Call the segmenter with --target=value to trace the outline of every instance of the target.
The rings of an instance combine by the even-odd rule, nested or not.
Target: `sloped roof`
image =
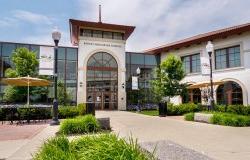
[[[236,34],[240,34],[243,32],[250,31],[250,23],[245,23],[247,24],[243,24],[226,28],[213,31],[201,34],[191,37],[187,38],[160,46],[146,50],[144,52],[152,54],[158,54],[164,51],[168,51],[173,49],[177,49],[179,48],[188,46],[194,44],[198,44],[202,42],[205,42],[210,41],[215,39],[224,38],[231,35]]]

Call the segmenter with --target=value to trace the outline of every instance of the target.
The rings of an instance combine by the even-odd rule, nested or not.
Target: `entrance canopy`
[[[210,81],[202,81],[204,82],[199,82],[191,85],[187,87],[189,89],[202,88],[210,86]],[[213,85],[220,85],[226,82],[219,80],[215,81],[213,81]]]

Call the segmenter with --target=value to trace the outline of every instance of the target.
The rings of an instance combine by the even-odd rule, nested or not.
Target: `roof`
[[[70,31],[71,43],[74,45],[78,45],[78,37],[79,27],[85,27],[98,29],[102,30],[106,29],[107,30],[112,30],[124,32],[124,39],[127,40],[134,30],[135,28],[135,26],[131,26],[121,25],[98,22],[82,21],[81,20],[69,19]]]
[[[224,38],[231,35],[236,34],[240,34],[247,31],[250,31],[250,23],[245,23],[247,24],[243,24],[226,28],[213,31],[201,34],[191,37],[174,42],[164,45],[143,51],[152,54],[158,54],[164,51],[168,51],[174,49],[178,49],[182,47],[186,47],[191,45],[194,44],[199,44],[203,42],[211,41],[215,39]]]

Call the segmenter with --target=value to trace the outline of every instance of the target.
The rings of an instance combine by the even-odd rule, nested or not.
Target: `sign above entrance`
[[[121,48],[122,46],[121,45],[111,44],[102,43],[92,42],[84,42],[84,45],[89,45],[96,46],[109,47],[114,47]]]
[[[132,90],[138,90],[138,77],[136,76],[132,76]]]

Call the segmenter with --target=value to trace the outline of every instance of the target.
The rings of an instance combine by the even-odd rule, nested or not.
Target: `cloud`
[[[247,6],[250,6],[250,1],[242,0],[243,1],[227,0],[212,0],[208,1],[188,0],[190,1],[182,0],[129,0],[126,1],[122,0],[107,0],[103,1],[95,0],[79,0],[79,4],[82,8],[86,7],[86,3],[89,8],[87,11],[83,9],[80,10],[81,19],[98,21],[98,4],[102,5],[103,22],[132,25],[136,25],[136,29],[132,36],[129,39],[127,45],[127,50],[134,51],[141,51],[153,47],[168,43],[180,39],[217,29],[233,25],[237,25],[242,23],[246,23],[250,21],[250,11]]]
[[[13,11],[13,16],[18,19],[24,21],[36,24],[42,24],[40,23],[51,25],[52,23],[52,22],[51,18],[48,17],[44,15],[31,12],[23,10],[17,10]]]

